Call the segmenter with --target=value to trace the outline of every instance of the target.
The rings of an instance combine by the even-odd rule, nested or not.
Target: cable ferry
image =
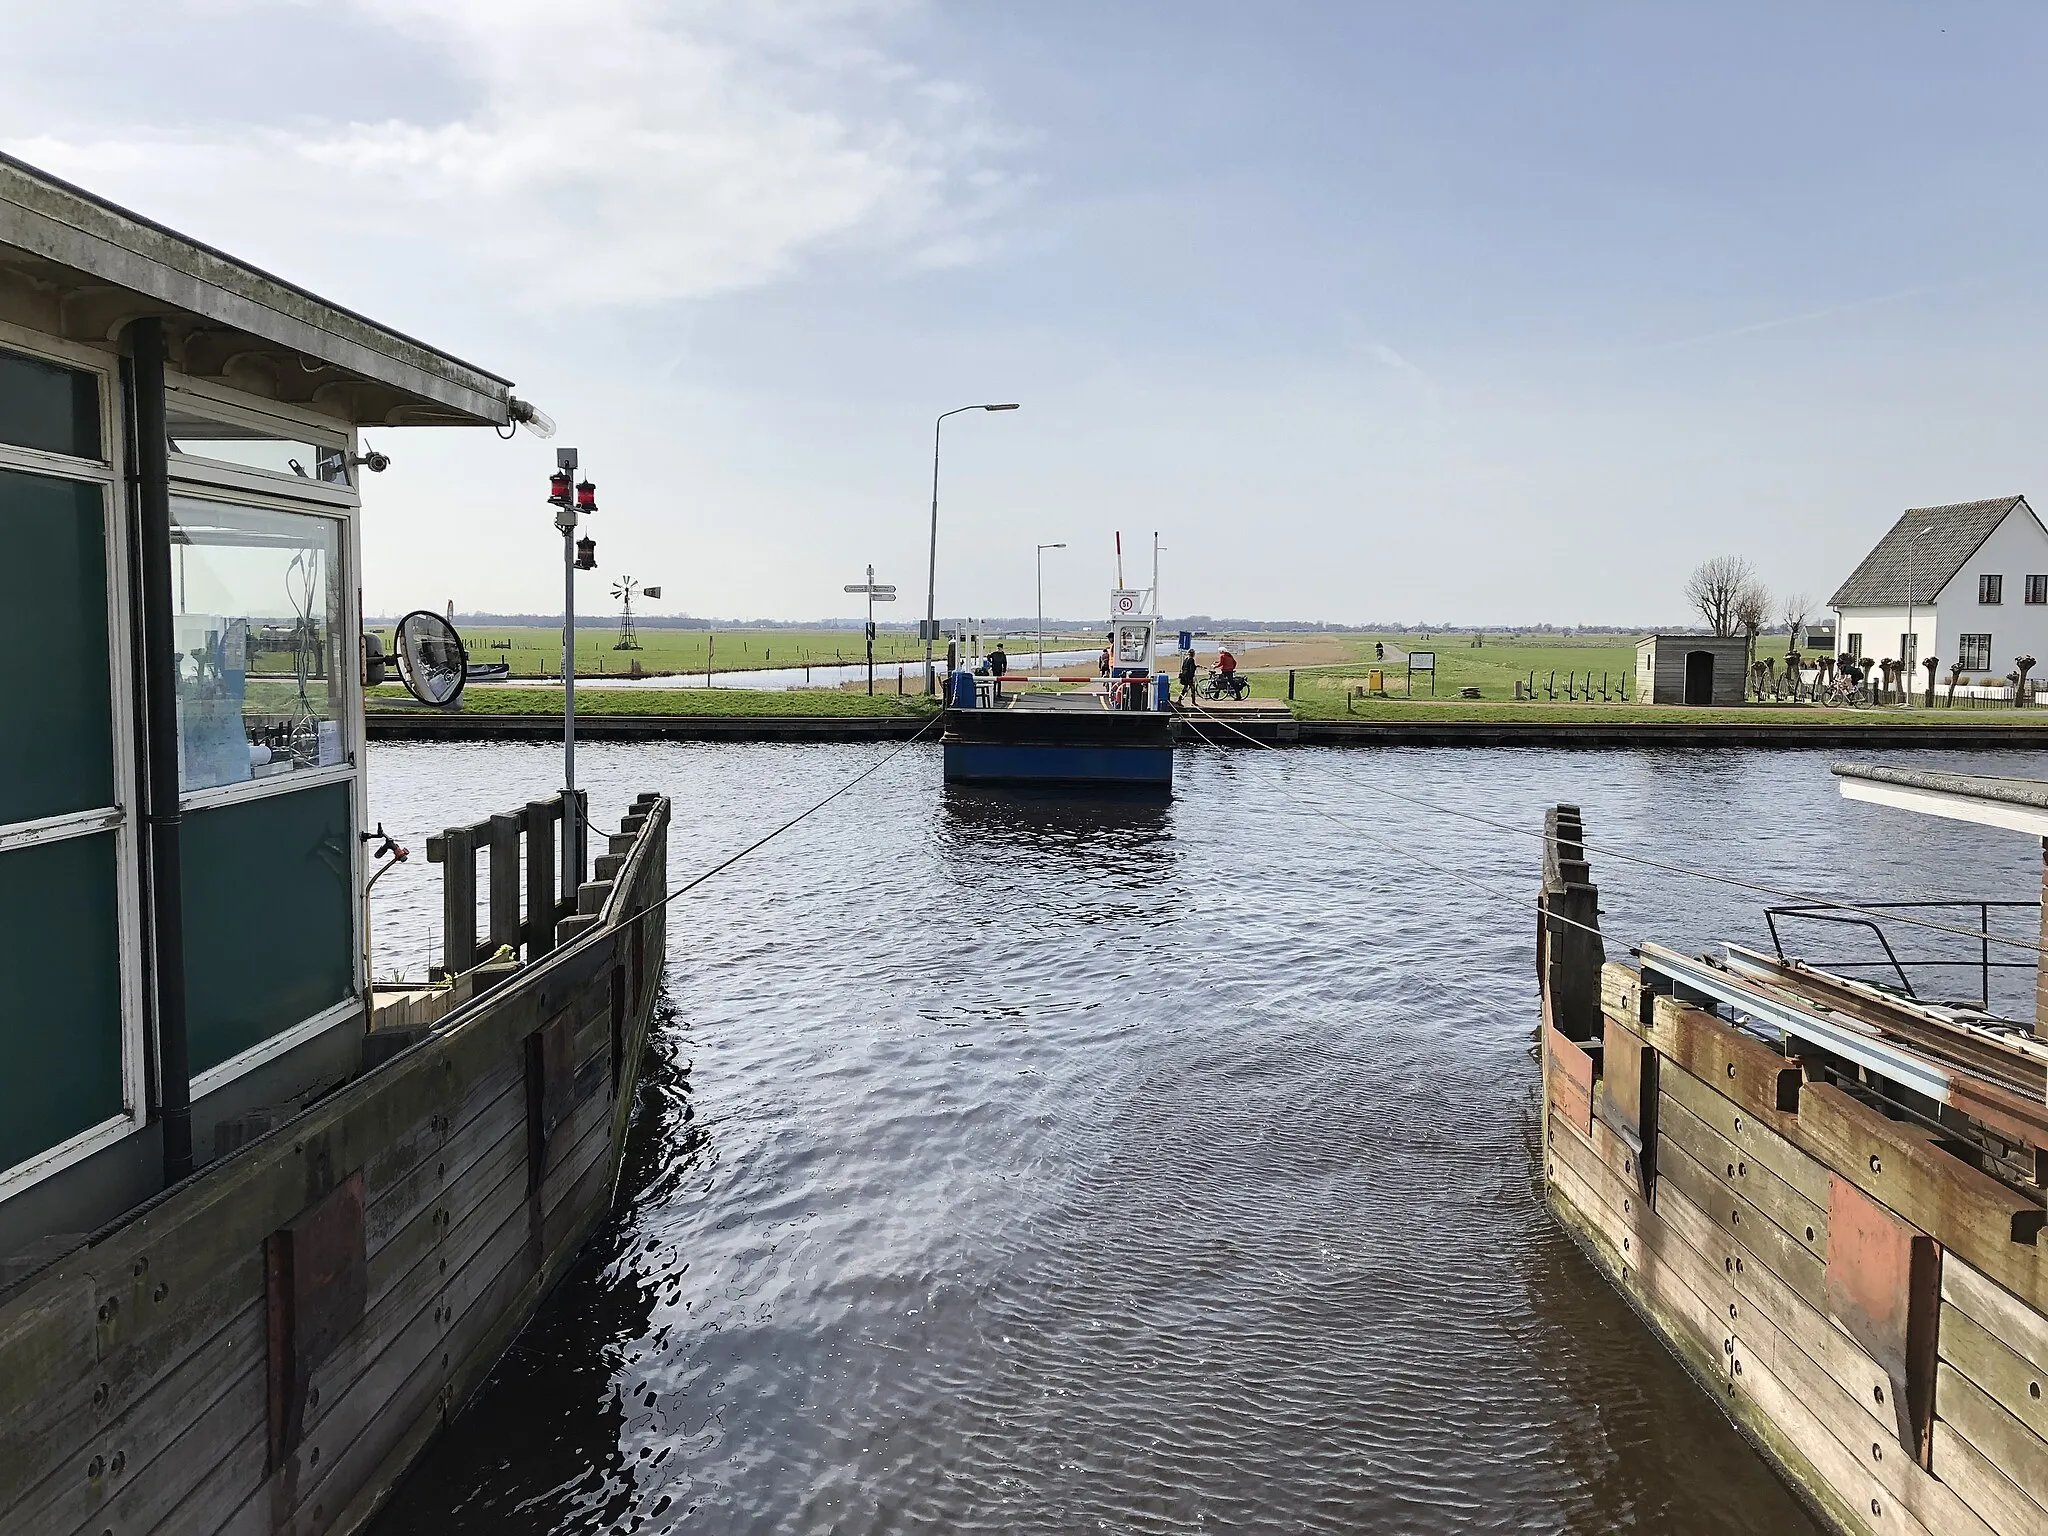
[[[1155,668],[1159,620],[1143,592],[1123,588],[1113,592],[1104,667],[1098,675],[1052,679],[1067,690],[1033,689],[1029,677],[1009,673],[999,652],[981,657],[978,633],[962,631],[968,648],[956,652],[957,665],[947,678],[942,747],[946,782],[1066,786],[1117,786],[1171,795],[1175,730],[1169,677]]]
[[[1551,1209],[1644,1319],[1827,1524],[1846,1532],[2015,1536],[2048,1528],[2048,1042],[2048,972],[2040,963],[2048,938],[2031,902],[1793,903],[1768,910],[1772,953],[1730,943],[1703,957],[1644,942],[1626,964],[1606,960],[1586,830],[1576,807],[1558,806],[1547,818],[1540,903],[1541,1183]],[[2029,861],[2048,848],[2048,782],[1846,764],[1834,769],[1846,798],[2021,832]],[[1815,964],[1786,947],[1795,933],[1861,941],[1853,959]]]

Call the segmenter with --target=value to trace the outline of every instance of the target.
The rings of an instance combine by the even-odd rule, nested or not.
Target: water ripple
[[[1819,754],[1307,751],[1185,756],[1172,808],[1032,803],[942,790],[935,753],[918,748],[847,800],[674,908],[666,987],[617,1215],[473,1405],[401,1490],[381,1532],[1365,1531],[1809,1531],[1797,1505],[1546,1217],[1533,1190],[1532,914],[1426,870],[1407,851],[1524,899],[1535,883],[1534,843],[1438,818],[1372,794],[1376,782],[1534,827],[1557,799],[1584,805],[1591,837],[1808,887],[2030,895],[2029,857],[2002,834],[1839,803]],[[876,748],[587,744],[578,757],[602,818],[649,786],[675,796],[673,870],[702,869],[872,760]],[[542,748],[379,745],[372,760],[375,813],[407,836],[548,790],[556,758]],[[1594,857],[1611,932],[1688,944],[1765,937],[1748,898]],[[379,887],[379,968],[423,965],[437,897],[429,870],[407,868]],[[1988,771],[2029,772],[2027,754],[1976,757]]]

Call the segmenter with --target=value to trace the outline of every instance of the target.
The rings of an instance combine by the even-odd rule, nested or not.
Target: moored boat
[[[1774,953],[1731,944],[1702,957],[1643,942],[1629,964],[1607,961],[1583,824],[1574,806],[1549,814],[1541,896],[1542,1184],[1550,1207],[1599,1267],[1775,1467],[1833,1529],[1856,1532],[2031,1532],[2048,1529],[2048,1264],[2041,1253],[2048,1168],[2048,1045],[2040,1041],[2042,927],[2030,910],[2023,935],[1998,927],[1994,915],[2033,902],[1792,903],[1769,910]],[[2031,859],[2048,843],[2048,783],[1839,764],[1846,797],[2023,832]],[[1861,958],[1818,965],[1784,947],[1794,929],[1865,936]],[[2033,998],[2017,1000],[1999,978],[2013,969],[2033,971]],[[1930,934],[1968,943],[1957,958],[1926,955]],[[1918,935],[1912,949],[1893,942],[1892,927]]]
[[[360,472],[389,462],[360,442],[361,429],[535,421],[505,381],[0,155],[0,523],[24,557],[0,566],[0,640],[42,668],[0,720],[0,1431],[0,1530],[13,1533],[354,1531],[489,1370],[608,1210],[661,971],[668,801],[644,793],[590,866],[587,798],[572,791],[444,830],[426,850],[445,874],[441,975],[373,985],[366,934],[374,872],[403,851],[368,825],[359,544]],[[489,850],[488,927],[478,932],[477,850]]]

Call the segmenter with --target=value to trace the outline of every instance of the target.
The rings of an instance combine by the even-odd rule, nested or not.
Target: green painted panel
[[[52,453],[97,460],[103,458],[98,379],[93,373],[66,367],[7,350],[0,350],[0,443]]]
[[[15,1165],[123,1111],[120,973],[115,835],[109,832],[0,853],[0,1061],[0,1170]]]
[[[351,855],[355,837],[351,786],[344,783],[291,792],[217,808],[187,812],[181,824],[190,1070],[197,1074],[353,996],[354,906],[351,896]]]
[[[104,490],[98,485],[0,469],[0,548],[8,551],[0,565],[0,722],[0,825],[114,804],[115,800],[110,698]]]

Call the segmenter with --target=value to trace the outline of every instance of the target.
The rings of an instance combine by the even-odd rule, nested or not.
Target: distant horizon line
[[[1707,626],[1699,624],[1416,623],[1376,622],[1350,624],[1316,620],[1260,620],[1197,614],[1161,619],[1162,631],[1185,629],[1216,631],[1355,634],[1643,634],[1710,633]],[[794,620],[705,618],[687,615],[634,615],[634,623],[641,629],[761,631],[862,631],[864,620],[857,618]],[[486,627],[559,629],[560,614],[456,612],[453,622]],[[985,632],[1000,634],[1037,631],[1039,620],[1028,616],[973,619]],[[1108,621],[1047,618],[1043,621],[1046,632],[1089,633],[1106,630]],[[577,615],[576,630],[616,630],[622,621],[618,614]],[[878,633],[915,633],[920,621],[877,621]],[[393,626],[404,614],[366,615],[362,622],[369,626]],[[1785,633],[1785,625],[1773,624],[1759,634]],[[939,623],[949,626],[962,620],[942,618]]]

